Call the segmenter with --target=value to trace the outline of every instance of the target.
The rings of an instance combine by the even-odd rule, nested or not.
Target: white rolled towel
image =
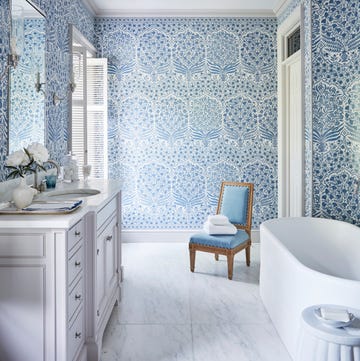
[[[214,225],[218,225],[221,226],[231,224],[229,221],[228,217],[224,216],[226,215],[216,214],[218,215],[209,215],[208,218],[208,222]]]
[[[235,235],[237,232],[237,228],[233,225],[230,223],[226,225],[215,225],[207,221],[205,223],[203,227],[204,231],[210,235]]]
[[[338,321],[345,322],[349,322],[350,320],[350,316],[349,312],[345,309],[339,309],[327,307],[321,307],[320,310],[321,317],[327,320]]]

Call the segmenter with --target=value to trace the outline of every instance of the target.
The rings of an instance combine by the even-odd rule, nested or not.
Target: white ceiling
[[[84,4],[96,15],[101,16],[151,16],[156,15],[183,16],[205,16],[209,15],[220,16],[247,16],[252,15],[274,16],[277,11],[281,8],[287,0],[83,0]]]

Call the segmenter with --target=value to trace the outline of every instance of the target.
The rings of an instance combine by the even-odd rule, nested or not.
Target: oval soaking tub
[[[360,309],[360,228],[345,222],[327,219],[303,217],[301,218],[282,218],[270,220],[262,223],[260,227],[261,251],[260,276],[260,295],[278,333],[293,359],[295,358],[297,339],[299,331],[302,310],[309,306],[317,304],[334,304]]]

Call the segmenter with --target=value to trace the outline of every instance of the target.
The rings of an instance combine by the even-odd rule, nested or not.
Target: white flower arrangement
[[[7,178],[14,178],[17,176],[23,177],[29,172],[35,173],[37,168],[44,170],[43,163],[49,159],[49,155],[48,151],[44,145],[35,142],[30,144],[27,148],[20,150],[15,151],[8,156],[5,165],[12,171],[8,174]]]

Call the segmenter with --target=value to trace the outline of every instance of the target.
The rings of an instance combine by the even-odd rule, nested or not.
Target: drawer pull
[[[106,237],[106,241],[111,241],[113,237],[114,236],[110,235]]]
[[[97,310],[97,316],[100,316],[100,312],[101,311]]]
[[[77,332],[76,331],[75,336],[76,339],[81,338],[81,332]]]
[[[75,231],[75,236],[80,236],[81,234],[81,232],[79,231]]]
[[[75,300],[81,300],[81,296],[82,297],[80,293],[80,295],[76,294],[75,295]]]
[[[97,249],[97,255],[99,255],[99,251],[101,250]]]
[[[75,267],[80,267],[81,266],[81,262],[79,261],[75,261]]]

